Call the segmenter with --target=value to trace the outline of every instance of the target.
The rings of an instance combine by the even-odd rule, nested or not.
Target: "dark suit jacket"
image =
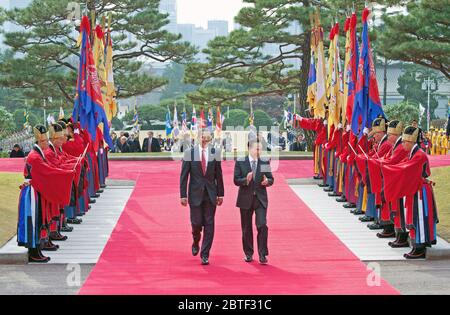
[[[161,152],[161,148],[158,139],[154,138],[152,138],[151,149],[152,152]],[[148,148],[149,138],[145,138],[143,143],[142,152],[148,152]]]
[[[234,182],[236,186],[239,186],[238,196],[236,206],[242,209],[250,209],[253,201],[253,197],[255,194],[262,205],[267,208],[268,204],[268,200],[266,187],[261,185],[264,175],[266,176],[269,182],[269,186],[273,185],[274,179],[270,167],[270,162],[259,159],[258,161],[255,180],[252,180],[247,186],[247,174],[251,172],[251,167],[248,155],[243,161],[236,160],[234,171]]]
[[[222,171],[221,166],[221,152],[211,146],[208,148],[209,152],[206,174],[204,176],[200,159],[200,151],[198,145],[184,152],[184,156],[182,164],[182,168],[180,178],[180,194],[181,198],[188,198],[189,204],[192,206],[198,206],[202,203],[205,189],[206,189],[210,198],[212,203],[215,204],[217,197],[224,197],[224,188]],[[189,179],[189,188],[187,192],[188,184]]]

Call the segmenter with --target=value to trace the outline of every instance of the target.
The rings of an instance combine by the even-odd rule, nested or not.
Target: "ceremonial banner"
[[[105,140],[112,149],[114,146],[110,134],[109,125],[103,105],[101,90],[100,85],[89,38],[90,30],[89,20],[87,16],[83,16],[82,22],[80,27],[81,35],[81,47],[80,60],[77,84],[77,92],[72,117],[75,122],[79,120],[82,128],[88,131],[94,141],[96,138],[96,129],[99,124],[103,122],[103,135]]]
[[[361,137],[365,128],[370,128],[373,120],[380,116],[385,117],[380,100],[377,82],[375,72],[375,67],[370,44],[367,19],[370,12],[369,12],[368,8],[365,8],[362,16],[363,23],[362,40],[361,55],[359,59],[358,70],[358,75],[356,89],[355,102],[352,117],[352,132],[359,137]]]

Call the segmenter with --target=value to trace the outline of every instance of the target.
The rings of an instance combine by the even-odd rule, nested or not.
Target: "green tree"
[[[79,54],[76,26],[67,19],[69,13],[67,9],[72,0],[34,0],[27,8],[6,11],[3,17],[8,21],[22,27],[22,32],[4,32],[4,42],[15,53],[0,64],[0,84],[8,87],[23,89],[26,96],[33,99],[36,105],[46,97],[52,97],[59,105],[61,100],[72,103],[74,98],[74,88],[76,84],[77,66]],[[181,35],[170,33],[163,28],[169,23],[167,14],[159,12],[159,0],[88,0],[89,17],[97,16],[99,22],[101,17],[112,15],[112,34],[114,49],[114,69],[116,85],[120,87],[120,96],[125,97],[143,94],[163,86],[168,82],[163,78],[153,76],[143,70],[144,61],[164,62],[168,61],[185,62],[189,60],[195,51],[189,43],[180,41]]]
[[[226,115],[226,117],[223,123],[223,124],[225,131],[227,127],[231,127],[232,128],[242,126],[244,126],[247,121],[248,123],[249,114],[245,111],[241,109],[231,109]]]
[[[172,62],[169,67],[167,67],[163,73],[163,77],[168,80],[168,84],[164,86],[162,91],[161,98],[162,100],[166,99],[183,97],[185,95],[189,92],[196,90],[196,86],[191,84],[185,84],[183,81],[185,70],[185,66],[178,63]]]
[[[137,108],[138,113],[139,117],[139,121],[142,130],[151,130],[164,128],[165,124],[165,116],[167,111],[167,107],[151,105],[144,105]],[[127,112],[123,120],[127,124],[131,124],[134,116],[134,110]]]
[[[344,25],[345,10],[352,6],[352,2],[356,3],[356,9],[359,15],[364,5],[363,1],[330,0],[326,1],[302,0],[245,0],[250,6],[242,8],[234,20],[243,27],[232,32],[226,37],[217,37],[208,43],[208,47],[202,51],[207,57],[207,63],[189,63],[185,76],[185,81],[201,86],[196,92],[188,95],[198,103],[207,102],[212,99],[219,104],[230,104],[234,98],[267,95],[285,95],[289,93],[299,93],[300,97],[301,111],[305,109],[307,90],[307,85],[310,62],[310,49],[311,31],[310,14],[314,13],[316,7],[321,9],[321,22],[327,34],[329,25],[338,17],[340,25]],[[213,79],[220,79],[232,84],[240,84],[248,88],[243,91],[227,88],[210,88],[204,84]],[[275,45],[277,53],[269,55],[265,54],[263,49],[268,45]],[[375,1],[384,4],[393,4],[401,2],[400,0]],[[289,30],[296,25],[298,26],[298,34]],[[325,45],[328,46],[328,39],[325,35]],[[301,63],[301,68],[293,66]],[[339,47],[344,47],[343,41]],[[341,36],[342,41],[346,40]]]
[[[399,12],[392,14],[385,14],[383,18],[385,25],[384,31],[380,33],[379,39],[379,52],[384,56],[391,60],[398,60],[413,63],[437,70],[450,79],[450,2],[447,0],[424,0],[420,1],[407,1],[407,13]]]
[[[13,115],[9,112],[2,106],[0,106],[0,137],[2,138],[11,132],[15,130],[15,127]]]
[[[404,72],[398,79],[398,92],[404,96],[404,101],[414,104],[417,108],[421,103],[426,109],[428,98],[428,92],[423,87],[424,81],[429,78],[434,82],[434,87],[431,91],[430,96],[430,114],[432,119],[435,118],[434,110],[438,107],[438,102],[436,98],[436,92],[441,81],[441,77],[434,70],[420,66],[414,65],[404,65],[403,68]]]
[[[254,113],[254,121],[253,123],[256,128],[265,127],[266,127],[268,131],[274,124],[274,122],[270,116],[265,112],[261,110],[255,110]],[[245,127],[249,127],[249,121],[247,118],[245,125]]]
[[[111,120],[111,124],[115,131],[116,130],[122,130],[124,126],[123,122],[117,117],[113,117],[112,122]]]
[[[406,102],[402,102],[397,104],[384,106],[384,111],[389,120],[399,120],[403,122],[405,126],[409,125],[413,119],[419,121],[419,110],[418,105],[412,103]],[[425,120],[423,117],[422,122],[422,126],[426,125],[425,124]]]
[[[24,114],[25,113],[25,109],[17,109],[13,112],[13,116],[15,125],[15,131],[19,131],[24,129],[24,125],[26,121],[26,118]],[[28,119],[28,123],[30,126],[34,126],[38,124],[38,117],[33,112],[27,111]]]

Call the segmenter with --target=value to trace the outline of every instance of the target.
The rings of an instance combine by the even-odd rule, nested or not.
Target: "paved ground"
[[[74,279],[74,266],[69,266],[71,271],[67,271],[68,265],[32,265],[22,266],[0,265],[0,295],[10,295],[23,294],[27,295],[38,294],[76,294],[80,288]],[[374,263],[379,264],[381,276],[403,294],[450,294],[450,265],[449,261],[416,261],[412,262],[404,261],[386,261]],[[93,267],[93,265],[80,265],[80,280],[79,284],[82,285]],[[67,284],[73,284],[73,287]],[[373,266],[374,262],[370,265]]]
[[[429,260],[425,261],[387,261],[379,262],[381,277],[388,282],[394,287],[399,290],[401,294],[413,295],[417,294],[424,295],[450,295],[450,261],[446,260]]]
[[[62,265],[0,265],[0,295],[18,295],[50,294],[67,295],[76,294],[94,266],[92,265]]]

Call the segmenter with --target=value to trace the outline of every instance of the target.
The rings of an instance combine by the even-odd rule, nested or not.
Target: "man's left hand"
[[[261,183],[262,186],[268,186],[269,184],[269,182],[266,176],[264,174],[263,179],[263,181]]]
[[[217,206],[221,206],[223,203],[223,197],[217,197],[217,198],[216,202]]]

